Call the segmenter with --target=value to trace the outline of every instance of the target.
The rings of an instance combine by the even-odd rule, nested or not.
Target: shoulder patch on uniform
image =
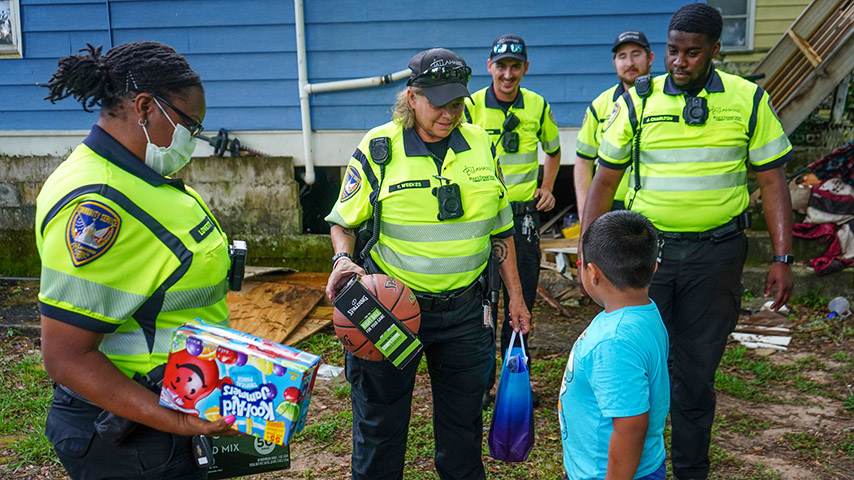
[[[588,116],[588,111],[586,108],[585,111],[582,121],[582,125],[587,122],[586,121]]]
[[[353,166],[349,166],[346,173],[344,181],[344,186],[341,193],[340,202],[345,202],[354,196],[360,189],[362,182],[361,176],[358,170]]]
[[[497,177],[498,179],[504,187],[506,189],[507,187],[500,162],[500,160],[496,160],[497,170]]]
[[[612,124],[616,118],[619,113],[621,108],[619,103],[615,102],[613,106],[612,110],[607,123],[604,129],[605,130],[607,130]]]
[[[118,235],[121,224],[121,218],[113,209],[98,201],[88,200],[80,203],[76,206],[69,219],[66,230],[66,243],[74,266],[79,267],[94,261],[110,249]]]
[[[557,124],[553,115],[553,112],[550,108],[549,112],[549,116],[551,120],[554,124]],[[585,116],[586,118],[586,114],[585,112]]]

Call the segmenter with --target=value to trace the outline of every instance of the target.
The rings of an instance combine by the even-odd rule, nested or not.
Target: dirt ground
[[[854,479],[854,328],[852,317],[830,325],[820,320],[825,315],[822,304],[794,305],[790,323],[796,332],[788,349],[762,357],[752,349],[743,354],[745,362],[766,358],[771,366],[796,366],[789,377],[754,383],[759,393],[747,399],[742,395],[719,394],[712,453],[712,479],[779,479],[784,480],[835,479]],[[571,296],[563,302],[572,316],[563,316],[544,301],[538,300],[535,310],[535,330],[530,342],[536,359],[565,359],[574,340],[599,309],[588,300]],[[38,315],[36,305],[37,282],[0,283],[0,321],[4,342],[20,346],[6,352],[22,352],[38,348]],[[293,464],[290,471],[264,475],[260,478],[304,478],[333,479],[349,477],[349,455],[346,438],[329,443],[302,442],[292,445]],[[11,472],[3,466],[10,454],[9,446],[0,441],[0,478],[65,478],[58,463],[22,466]],[[322,416],[350,408],[347,399],[336,393],[334,383],[318,381],[312,401],[312,415]],[[549,380],[533,378],[534,387],[546,404],[556,403],[558,385]],[[757,371],[725,364],[722,370],[750,383]],[[413,414],[430,415],[430,402],[413,403]],[[416,397],[429,397],[429,382],[418,379]],[[537,428],[547,431],[554,419],[537,419]],[[523,478],[547,478],[527,473]],[[491,478],[508,478],[491,472]],[[487,462],[488,472],[497,471]]]

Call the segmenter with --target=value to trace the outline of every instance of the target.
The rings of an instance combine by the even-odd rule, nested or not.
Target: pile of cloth
[[[854,142],[850,142],[806,167],[813,173],[795,179],[790,185],[794,209],[806,214],[805,222],[793,224],[793,236],[801,238],[818,239],[823,243],[830,243],[822,255],[811,260],[809,264],[818,275],[826,275],[854,265]],[[805,188],[810,194],[804,195]]]

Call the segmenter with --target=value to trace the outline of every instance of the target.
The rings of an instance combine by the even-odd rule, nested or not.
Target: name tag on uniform
[[[403,182],[389,186],[389,193],[394,192],[399,190],[415,188],[430,188],[430,180],[416,180],[414,181],[409,181]]]
[[[192,237],[197,243],[200,242],[208,236],[215,228],[213,222],[206,216],[203,221],[191,230],[190,233]]]
[[[679,123],[679,117],[675,115],[652,115],[650,116],[644,117],[643,122],[644,125],[652,123],[659,123],[664,122]]]

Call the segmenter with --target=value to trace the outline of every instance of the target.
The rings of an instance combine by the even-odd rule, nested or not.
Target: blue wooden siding
[[[56,60],[89,44],[109,46],[137,40],[153,40],[168,43],[185,56],[204,81],[208,105],[206,124],[209,129],[250,130],[300,130],[297,66],[293,3],[288,0],[149,0],[21,0],[24,59],[0,59],[0,130],[41,129],[87,129],[97,117],[86,113],[70,98],[53,105],[43,99],[47,92],[42,86],[56,70]],[[475,71],[468,87],[473,91],[490,84],[486,61],[492,40],[502,33],[517,33],[527,40],[531,68],[522,85],[544,95],[551,104],[560,126],[579,126],[586,104],[615,82],[609,49],[617,33],[630,28],[644,30],[658,55],[653,71],[663,72],[663,50],[669,16],[686,0],[641,1],[637,0],[562,1],[474,0],[305,0],[309,82],[322,82],[386,74],[406,68],[408,60],[417,51],[439,45],[461,54]],[[312,125],[315,129],[366,129],[388,120],[391,103],[404,82],[382,87],[311,95]]]

